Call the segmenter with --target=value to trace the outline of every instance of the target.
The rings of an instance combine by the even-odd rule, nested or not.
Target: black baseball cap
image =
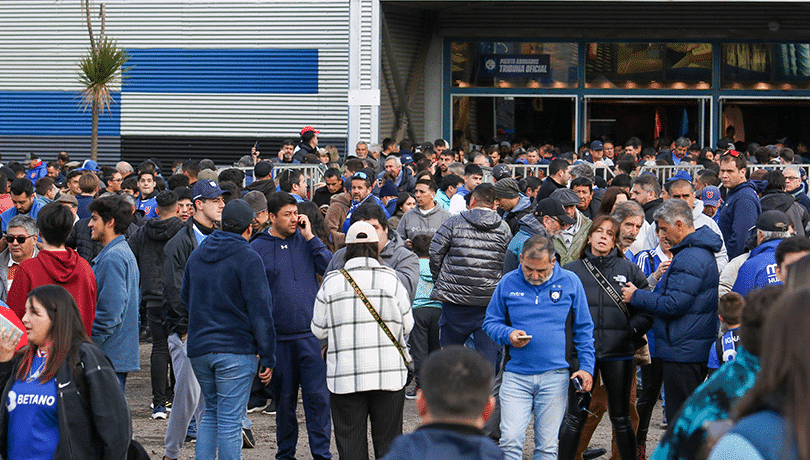
[[[556,200],[551,198],[546,198],[539,201],[535,208],[535,216],[539,218],[546,216],[559,218],[560,221],[569,225],[575,224],[576,220],[570,217],[566,212],[562,204]]]

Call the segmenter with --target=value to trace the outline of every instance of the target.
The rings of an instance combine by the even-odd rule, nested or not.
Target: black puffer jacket
[[[475,208],[450,218],[438,229],[431,242],[430,249],[430,269],[435,282],[431,298],[439,301],[474,307],[486,307],[501,277],[506,251],[512,236],[508,226],[495,211],[479,208]]]
[[[130,236],[128,242],[138,262],[140,274],[140,288],[143,301],[147,303],[161,303],[155,306],[161,306],[163,301],[163,285],[164,245],[186,224],[179,218],[173,217],[168,219],[152,218]]]
[[[576,260],[568,264],[564,268],[573,272],[580,278],[584,287],[594,325],[594,332],[596,359],[633,356],[636,348],[633,342],[643,336],[652,326],[653,316],[628,304],[629,320],[586,268],[582,260]],[[623,257],[615,248],[605,257],[594,256],[589,249],[585,250],[587,257],[604,276],[619,295],[626,282],[631,282],[640,289],[646,288],[648,284],[646,279],[639,267]]]
[[[132,437],[131,419],[127,403],[110,360],[98,347],[88,341],[78,345],[77,353],[78,361],[74,368],[68,360],[58,370],[55,377],[57,388],[57,409],[59,437],[54,459],[124,459]],[[21,359],[18,354],[12,361],[0,364],[0,380],[3,386],[2,401],[7,402]],[[8,406],[4,403],[0,412],[0,458],[7,458],[8,438]]]

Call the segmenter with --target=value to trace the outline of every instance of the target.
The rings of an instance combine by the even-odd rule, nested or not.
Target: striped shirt
[[[375,390],[398,391],[406,385],[407,371],[400,353],[376,321],[345,278],[339,271],[332,271],[326,275],[316,297],[311,328],[314,335],[320,339],[328,338],[329,346],[327,353],[327,386],[332,393],[343,394]],[[367,258],[354,258],[346,262],[344,266],[402,346],[407,349],[406,337],[414,325],[408,293],[398,278],[395,271],[379,264],[378,260]]]

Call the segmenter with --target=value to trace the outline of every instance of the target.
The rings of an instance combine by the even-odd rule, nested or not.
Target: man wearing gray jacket
[[[380,262],[394,270],[407,291],[411,302],[414,300],[420,275],[419,264],[419,259],[413,252],[406,248],[396,233],[392,233],[390,238],[387,224],[387,220],[383,211],[374,201],[360,205],[351,215],[350,224],[360,221],[369,222],[378,232],[380,249],[379,254]],[[329,264],[326,269],[326,273],[342,268],[345,264],[345,256],[346,248],[342,248],[335,252]]]
[[[495,204],[494,187],[490,184],[480,184],[471,193],[470,209],[448,219],[436,232],[430,246],[430,269],[435,282],[431,298],[442,302],[442,315],[439,321],[440,329],[440,342],[442,346],[454,344],[463,345],[471,335],[476,349],[495,366],[500,347],[485,333],[482,327],[490,299],[501,277],[505,254],[512,236],[509,227],[494,210]]]
[[[414,194],[416,202],[416,207],[405,213],[401,219],[397,229],[397,233],[404,242],[409,246],[410,240],[415,236],[419,234],[427,234],[432,237],[441,225],[450,217],[450,213],[437,204],[435,200],[435,196],[437,191],[437,186],[435,182],[429,179],[421,179],[416,182]]]

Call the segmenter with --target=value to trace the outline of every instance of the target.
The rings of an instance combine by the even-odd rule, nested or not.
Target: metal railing
[[[318,185],[324,183],[324,174],[327,168],[325,165],[307,164],[285,164],[273,163],[273,167],[272,178],[277,178],[280,173],[285,170],[299,170],[307,177],[308,191],[308,197],[312,197]],[[240,169],[245,175],[245,182],[242,183],[243,187],[246,185],[248,177],[253,178],[253,167],[244,167],[224,166],[218,168],[218,173],[227,169]]]

